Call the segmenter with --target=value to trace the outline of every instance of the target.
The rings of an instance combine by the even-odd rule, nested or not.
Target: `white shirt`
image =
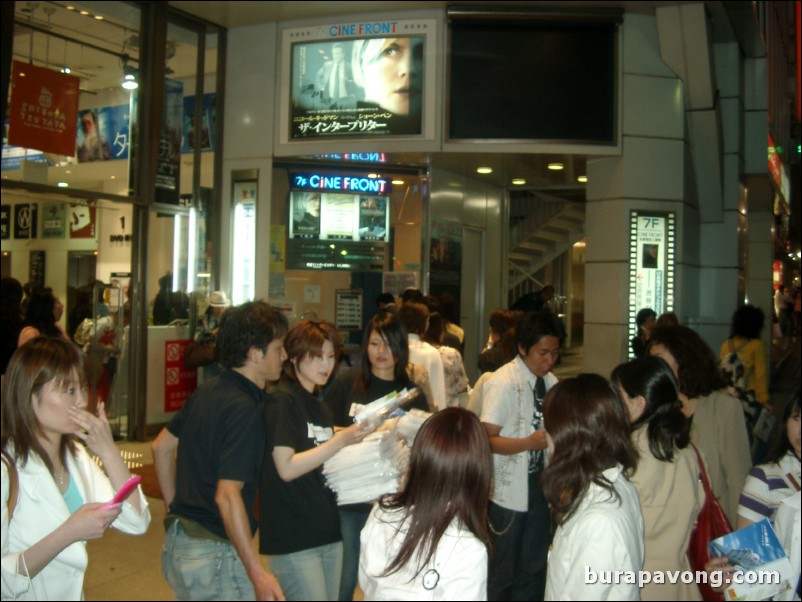
[[[78,541],[66,547],[30,581],[17,573],[19,555],[63,524],[70,517],[70,512],[48,469],[36,454],[30,454],[24,468],[17,464],[19,481],[18,500],[9,525],[7,499],[9,488],[9,477],[6,465],[2,465],[2,584],[2,599],[31,600],[83,600],[83,580],[88,561],[85,541]],[[107,502],[114,496],[114,490],[108,478],[90,458],[82,445],[78,445],[75,457],[67,453],[67,467],[84,503]],[[137,512],[129,500],[123,503],[122,512],[112,524],[114,528],[129,534],[143,534],[151,521],[146,499],[139,488],[141,512]]]
[[[501,426],[500,437],[521,438],[531,435],[534,431],[532,420],[534,412],[534,388],[537,376],[531,372],[520,355],[492,373],[484,383],[482,390],[482,406],[480,420],[485,423]],[[510,510],[526,512],[528,508],[528,469],[529,451],[524,451],[513,455],[494,454],[494,486],[491,500],[495,503]],[[546,391],[556,384],[557,378],[550,371],[544,377]]]
[[[642,569],[644,558],[644,526],[637,489],[623,476],[621,465],[604,471],[603,476],[611,482],[620,499],[616,499],[609,491],[593,483],[573,515],[556,531],[549,558],[545,600],[640,600],[640,591],[637,584],[637,572]],[[626,583],[623,577],[615,584],[615,571],[634,571],[634,583]],[[596,576],[595,583],[585,583],[589,574]],[[592,575],[587,581],[593,581]]]
[[[445,531],[430,562],[416,576],[417,566],[415,553],[410,561],[396,572],[386,576],[380,576],[397,555],[407,530],[401,521],[403,511],[385,511],[376,503],[361,533],[361,544],[359,568],[359,584],[367,600],[487,600],[487,548],[473,534],[453,521]]]
[[[408,334],[409,358],[410,362],[417,364],[423,367],[427,370],[434,399],[432,404],[439,410],[448,407],[447,402],[444,370],[440,354],[436,348],[429,344],[421,340],[419,336],[414,334]]]

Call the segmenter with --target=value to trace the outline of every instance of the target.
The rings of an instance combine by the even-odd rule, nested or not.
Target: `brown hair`
[[[544,401],[544,423],[554,445],[554,452],[542,476],[544,494],[554,510],[561,525],[575,512],[593,482],[617,497],[613,484],[604,477],[604,470],[621,464],[630,475],[636,468],[638,455],[631,440],[629,419],[626,408],[609,382],[598,374],[580,374],[579,376],[561,381],[549,390]]]
[[[490,545],[487,514],[493,468],[490,444],[485,430],[476,415],[462,408],[451,407],[434,414],[424,422],[415,439],[411,454],[407,478],[403,489],[397,494],[382,497],[378,503],[385,510],[400,510],[402,514],[398,535],[403,538],[398,554],[387,566],[383,575],[395,573],[410,561],[416,562],[416,576],[430,562],[447,527],[456,520],[486,545]],[[406,532],[399,530],[402,524]]]
[[[33,407],[33,397],[39,395],[44,387],[53,380],[57,386],[71,379],[76,371],[82,388],[88,383],[86,358],[83,352],[73,344],[61,338],[39,336],[33,339],[16,350],[8,365],[2,398],[2,422],[0,441],[3,451],[9,452],[9,444],[13,445],[13,455],[24,465],[32,453],[38,455],[53,475],[53,464],[39,441],[42,431]],[[60,446],[61,461],[66,461],[67,452],[74,454],[76,449],[73,436],[63,434]]]
[[[652,332],[650,345],[663,345],[672,355],[678,366],[678,373],[677,384],[679,391],[691,399],[699,397],[705,397],[724,385],[718,367],[718,362],[712,351],[705,341],[693,330],[689,326],[674,326],[656,327]]]
[[[287,333],[284,343],[284,347],[288,357],[283,367],[285,378],[294,382],[298,382],[294,361],[301,362],[308,358],[322,357],[322,349],[325,342],[330,341],[334,347],[335,361],[339,359],[342,348],[341,341],[333,323],[323,320],[312,319],[302,321]]]
[[[429,316],[429,310],[425,304],[414,301],[409,301],[402,304],[398,311],[398,315],[407,329],[408,333],[422,336],[426,330],[426,322]]]

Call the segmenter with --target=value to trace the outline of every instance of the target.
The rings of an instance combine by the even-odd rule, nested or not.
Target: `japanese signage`
[[[14,60],[12,75],[12,89],[9,110],[9,121],[8,144],[68,156],[75,154],[76,130],[76,121],[79,98],[79,78]]]
[[[316,29],[316,37],[321,41],[311,41],[305,30],[289,31],[290,39],[304,39],[291,44],[291,92],[290,139],[330,137],[401,135],[421,135],[422,119],[424,35],[409,34],[417,30],[406,22],[385,21],[381,22],[339,24]]]
[[[335,295],[335,310],[336,312],[335,323],[337,330],[361,330],[363,305],[363,291],[359,289],[354,290],[336,290]]]
[[[165,405],[164,412],[172,412],[180,410],[189,397],[197,387],[197,370],[184,368],[184,356],[186,348],[193,340],[165,340],[165,373],[164,380],[165,384],[164,401]]]
[[[45,286],[45,260],[46,256],[45,251],[39,250],[32,250],[29,255],[29,276],[28,280],[33,283],[34,288]]]
[[[638,311],[644,308],[650,308],[658,314],[673,311],[674,291],[674,266],[675,220],[674,213],[660,214],[649,214],[633,211],[630,220],[630,289],[629,320],[630,338],[636,336],[638,330],[634,320]]]

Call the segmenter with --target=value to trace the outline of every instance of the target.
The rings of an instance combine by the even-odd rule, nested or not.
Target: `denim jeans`
[[[338,598],[341,602],[345,602],[353,600],[358,578],[360,547],[360,537],[361,531],[364,527],[370,512],[348,511],[340,510],[340,522],[343,541],[343,565]]]
[[[288,601],[336,601],[339,591],[342,569],[342,560],[343,552],[342,541],[288,554],[269,556],[269,566],[278,580]]]
[[[173,590],[177,600],[255,600],[254,590],[243,565],[234,547],[229,543],[189,537],[184,531],[179,521],[175,521],[169,528],[166,535],[162,553],[163,575]]]

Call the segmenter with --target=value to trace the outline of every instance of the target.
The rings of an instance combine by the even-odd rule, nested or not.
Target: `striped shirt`
[[[745,483],[739,499],[738,515],[754,523],[766,518],[773,522],[775,513],[782,500],[800,490],[801,472],[800,461],[791,450],[777,463],[762,464],[753,468]]]

